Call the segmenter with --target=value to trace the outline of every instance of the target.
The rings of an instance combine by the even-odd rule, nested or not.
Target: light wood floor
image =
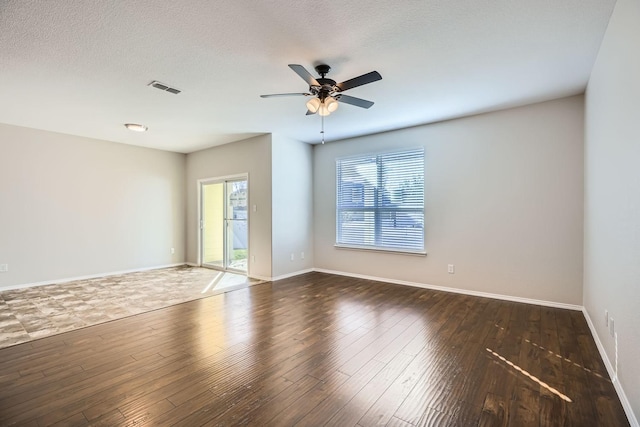
[[[628,424],[581,312],[577,312],[473,297],[316,273],[312,273],[277,282],[264,284],[10,347],[0,350],[0,425],[141,425],[371,426],[377,425],[400,426],[624,426]]]

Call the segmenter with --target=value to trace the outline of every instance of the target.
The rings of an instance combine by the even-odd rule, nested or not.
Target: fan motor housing
[[[311,92],[318,95],[322,99],[328,96],[333,92],[337,90],[336,84],[335,80],[330,79],[325,77],[332,68],[328,65],[324,64],[320,64],[314,67],[316,71],[321,77],[316,79],[320,86],[318,87],[310,87]]]
[[[336,83],[334,80],[326,78],[320,78],[316,79],[320,85],[323,89],[327,88],[332,89],[335,87]]]
[[[322,76],[324,78],[325,75],[328,74],[331,68],[331,67],[325,64],[320,64],[316,66],[315,67],[316,72]]]

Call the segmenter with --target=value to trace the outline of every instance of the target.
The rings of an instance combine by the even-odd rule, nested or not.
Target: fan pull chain
[[[323,144],[325,143],[324,134],[324,116],[321,116],[321,136],[322,138],[321,143]]]

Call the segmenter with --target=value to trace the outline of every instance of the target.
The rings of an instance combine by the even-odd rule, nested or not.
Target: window
[[[424,253],[424,149],[420,148],[390,153],[366,155],[336,160],[337,188],[337,197],[336,246],[388,250],[404,252]]]

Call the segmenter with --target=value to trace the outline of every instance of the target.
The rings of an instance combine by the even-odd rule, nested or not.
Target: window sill
[[[424,251],[415,251],[403,249],[382,248],[374,247],[355,246],[339,244],[335,244],[334,247],[338,249],[355,250],[362,251],[377,252],[395,254],[401,255],[422,256],[426,256],[428,252]]]

